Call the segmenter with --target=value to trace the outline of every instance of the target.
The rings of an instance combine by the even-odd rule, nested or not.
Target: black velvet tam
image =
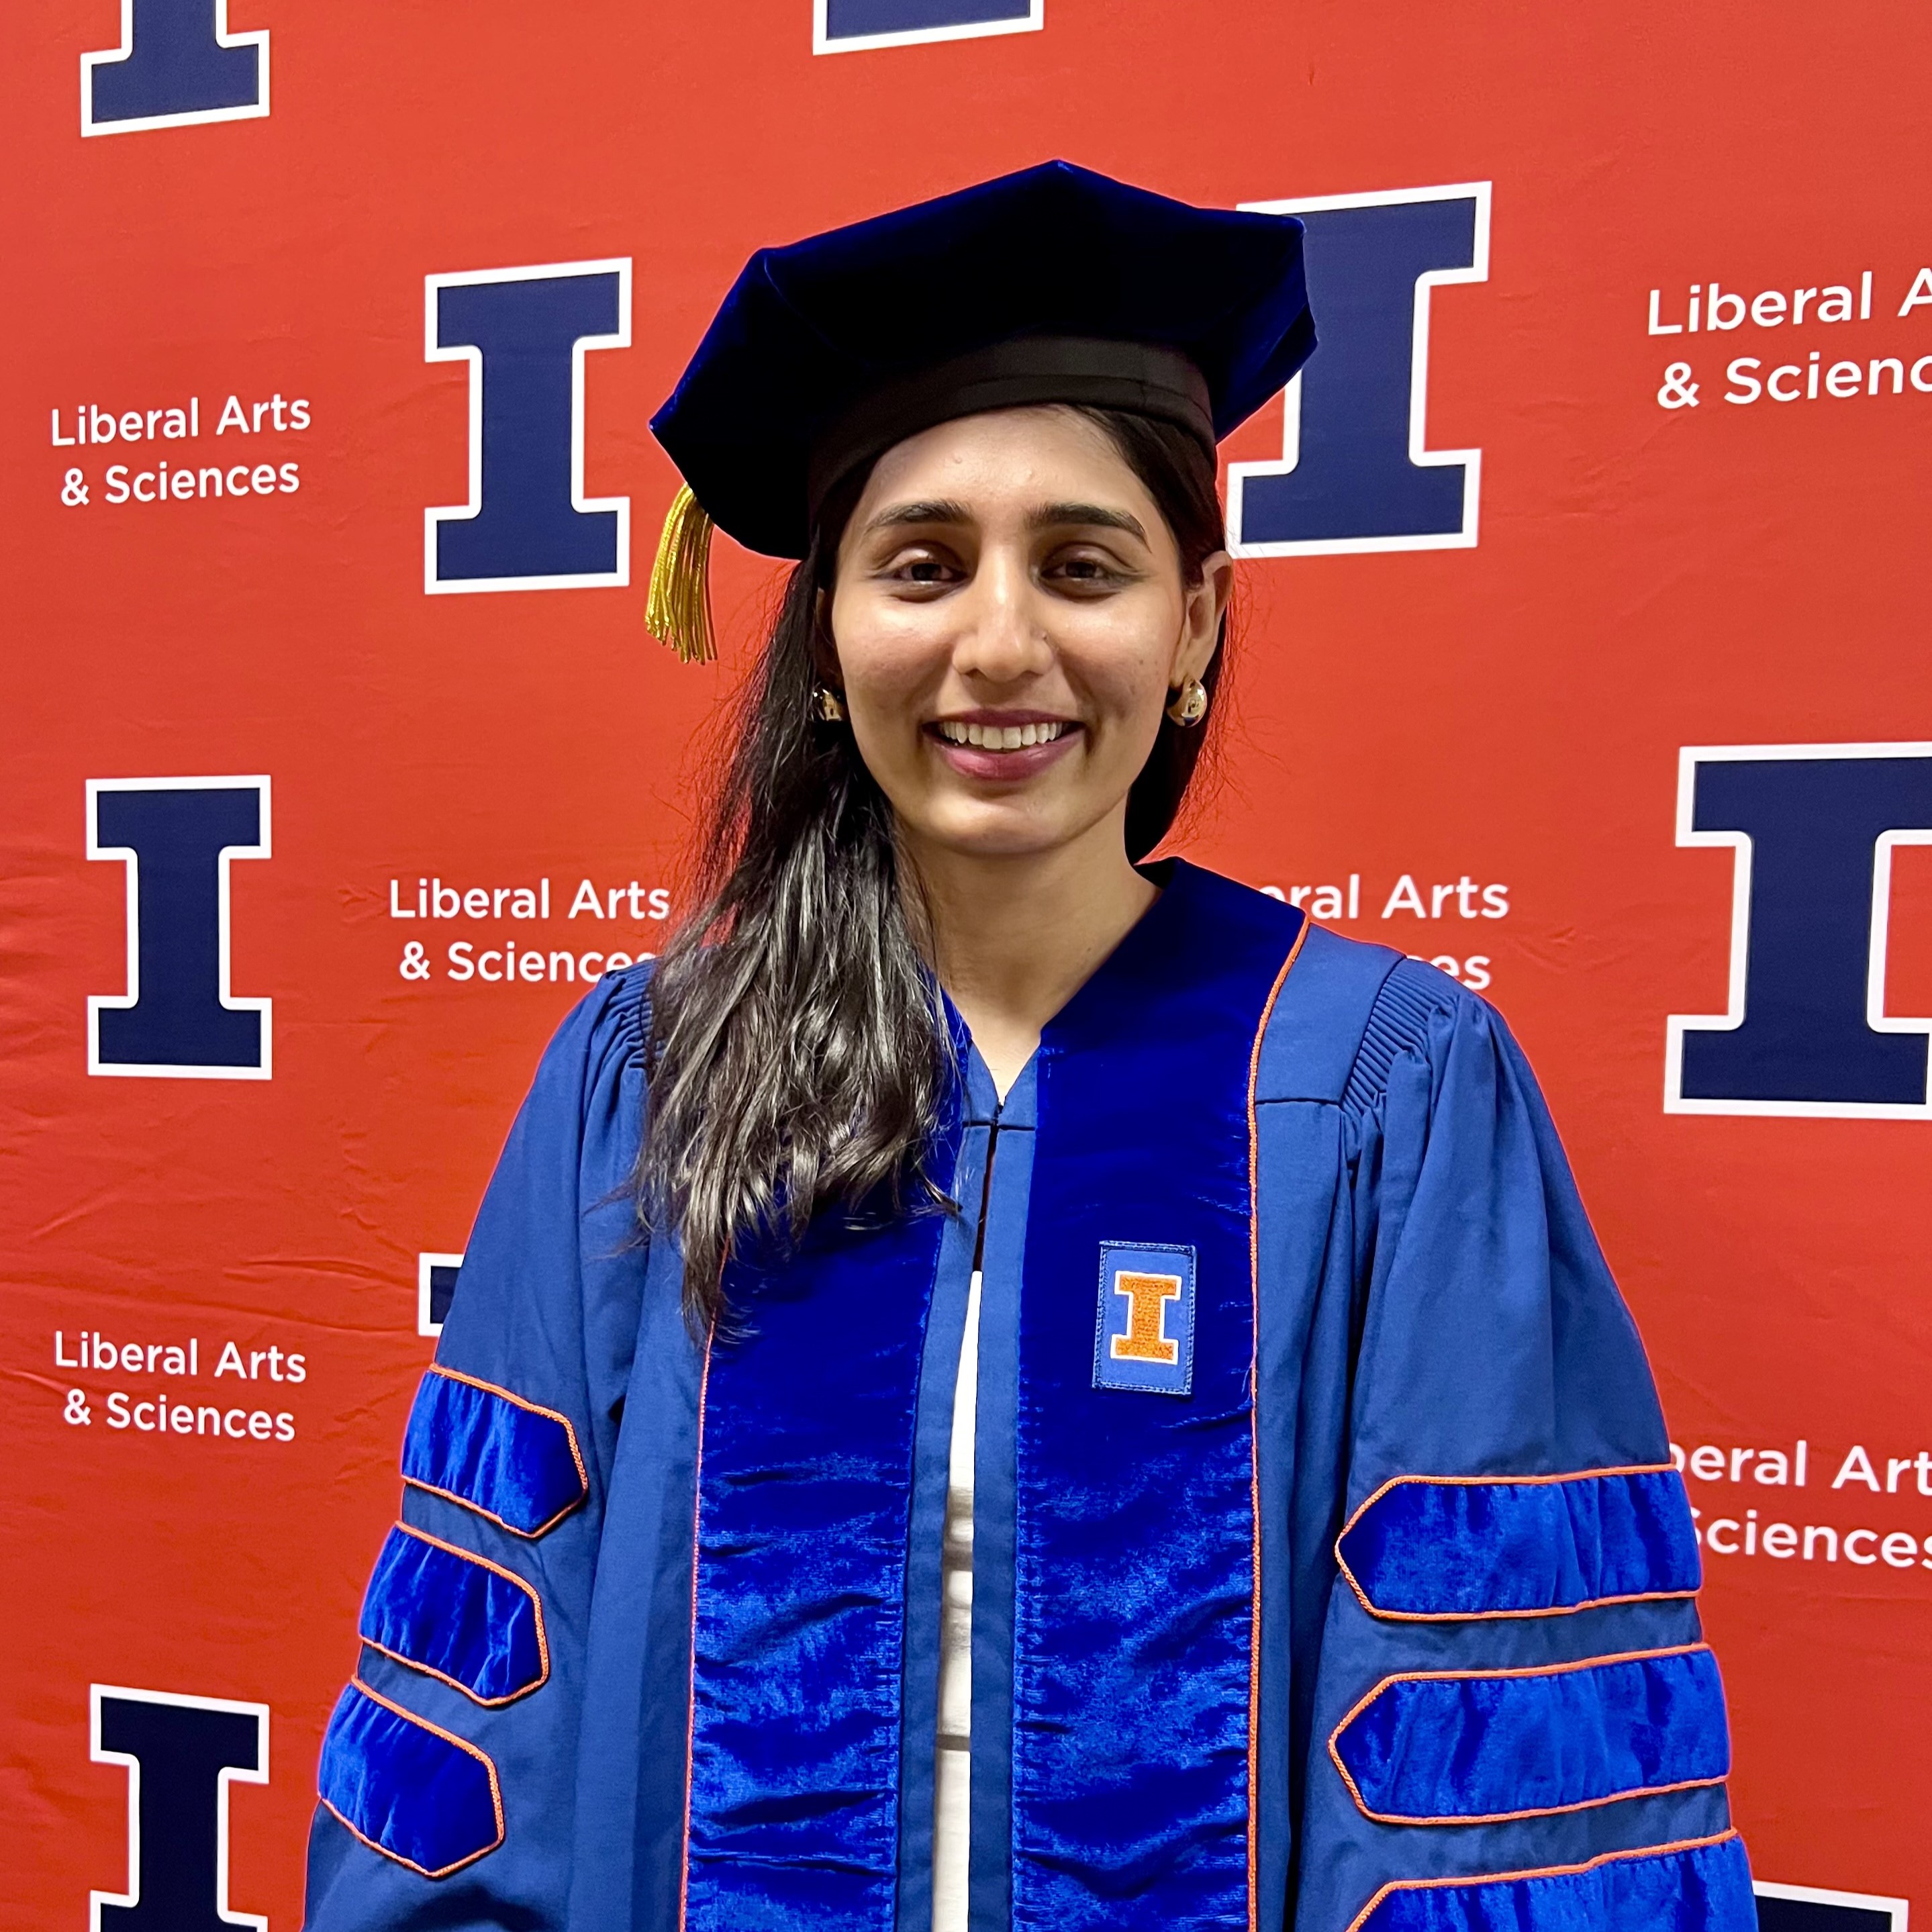
[[[735,539],[760,553],[796,558],[805,554],[815,506],[841,478],[905,437],[946,420],[987,410],[1058,402],[1132,410],[1181,424],[1211,446],[1286,385],[1316,346],[1302,266],[1302,224],[1291,217],[1198,208],[1057,160],[787,245],[759,250],[745,266],[652,428],[705,512]]]

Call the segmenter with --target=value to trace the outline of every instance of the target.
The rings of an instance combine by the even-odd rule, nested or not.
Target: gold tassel
[[[708,562],[714,524],[686,484],[680,486],[668,512],[650,581],[646,617],[646,628],[656,638],[674,649],[682,663],[710,662],[716,656],[709,595]]]

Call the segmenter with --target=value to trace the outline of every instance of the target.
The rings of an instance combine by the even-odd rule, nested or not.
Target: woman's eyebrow
[[[1148,535],[1140,520],[1126,511],[1089,502],[1064,502],[1042,505],[1029,512],[1025,522],[1030,531],[1082,526],[1120,530],[1146,544]],[[887,507],[869,520],[866,527],[868,533],[914,526],[969,524],[974,518],[969,506],[956,500],[919,500]]]
[[[1146,531],[1139,520],[1127,512],[1090,503],[1072,502],[1045,505],[1029,513],[1026,521],[1030,531],[1072,526],[1099,527],[1118,530],[1131,535],[1144,544],[1148,542]]]
[[[972,521],[971,512],[964,502],[950,500],[925,500],[890,506],[872,518],[866,526],[868,532],[915,526],[965,524]]]

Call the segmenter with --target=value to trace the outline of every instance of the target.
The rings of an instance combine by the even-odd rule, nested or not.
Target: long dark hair
[[[826,506],[806,558],[792,572],[758,670],[741,700],[736,730],[699,844],[694,908],[673,934],[654,971],[647,1053],[647,1129],[636,1175],[640,1218],[681,1243],[686,1313],[701,1328],[724,1312],[723,1270],[733,1252],[748,1245],[796,1240],[822,1210],[899,1211],[946,1202],[926,1162],[954,1067],[938,990],[922,943],[922,902],[896,837],[893,814],[844,724],[820,721],[813,698],[836,656],[820,620],[843,529],[866,479],[849,479]],[[1108,436],[1158,505],[1176,538],[1184,580],[1192,585],[1226,538],[1211,458],[1187,432],[1148,417],[1082,408]],[[1207,725],[1184,730],[1166,718],[1127,802],[1126,846],[1137,862],[1173,827],[1217,712],[1211,705]],[[1212,696],[1226,654],[1223,644],[1202,678]]]

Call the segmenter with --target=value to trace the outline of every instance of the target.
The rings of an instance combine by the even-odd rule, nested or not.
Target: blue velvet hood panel
[[[1254,1545],[1249,1090],[1262,1021],[1303,926],[1300,914],[1190,868],[1176,868],[1161,899],[1044,1034],[1020,1306],[1011,1794],[1012,1923],[1112,1930],[1246,1920]],[[888,1928],[897,1917],[908,1534],[913,1508],[918,1387],[944,1224],[933,1214],[849,1230],[826,1222],[781,1266],[736,1271],[729,1282],[742,1331],[710,1347],[700,1423],[687,1924],[707,1932]],[[1108,1313],[1138,1292],[1151,1312],[1110,1342]],[[1124,1384],[1107,1372],[1114,1363],[1166,1373],[1172,1386]],[[1192,1291],[1186,1322],[1170,1330],[1164,1304]],[[958,1122],[948,1123],[946,1172],[958,1147]]]
[[[890,1926],[898,1862],[900,1697],[914,1432],[924,1324],[944,1222],[931,1213],[854,1231],[822,1220],[795,1256],[769,1268],[734,1267],[726,1280],[737,1331],[710,1342],[701,1399],[685,1923],[695,1932]]]
[[[1192,868],[1177,868],[1162,901],[1045,1032],[1040,1054],[1038,1118],[1019,1322],[1012,1755],[1012,1924],[1063,1932],[1162,1932],[1170,1926],[1245,1924],[1253,1881],[1251,1762],[1258,1556],[1255,1540],[1253,1185],[1250,1101],[1263,1026],[1304,931],[1299,913]]]

